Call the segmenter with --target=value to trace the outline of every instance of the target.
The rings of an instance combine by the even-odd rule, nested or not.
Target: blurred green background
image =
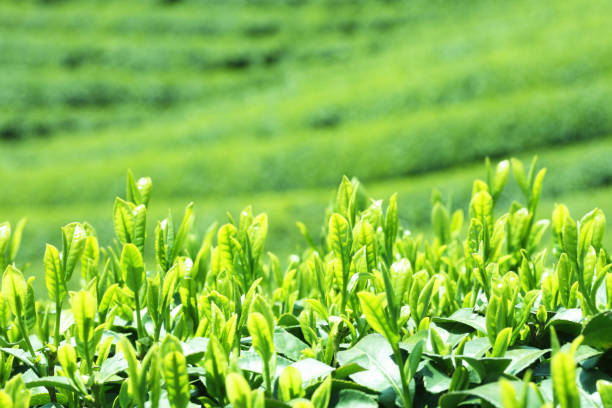
[[[60,226],[72,221],[90,221],[105,244],[114,237],[110,220],[114,196],[124,196],[125,170],[131,167],[137,176],[150,175],[154,183],[149,226],[172,210],[177,219],[188,201],[196,202],[196,230],[202,232],[214,220],[224,221],[227,209],[234,214],[248,204],[271,215],[268,248],[286,255],[304,245],[294,222],[301,219],[316,236],[326,207],[343,174],[358,177],[372,196],[384,199],[397,190],[403,226],[417,230],[429,223],[431,189],[437,187],[459,207],[466,205],[473,178],[484,176],[483,157],[498,159],[513,156],[528,160],[537,153],[540,165],[548,167],[540,216],[547,217],[556,201],[565,201],[576,218],[597,205],[612,214],[612,4],[609,0],[483,1],[268,0],[254,1],[0,1],[0,220],[28,219],[19,261],[31,263],[28,273],[39,275],[45,242],[60,244]]]

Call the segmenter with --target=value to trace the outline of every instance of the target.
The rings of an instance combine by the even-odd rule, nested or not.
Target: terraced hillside
[[[435,185],[458,206],[465,206],[474,176],[483,176],[482,158],[540,156],[539,164],[550,168],[544,208],[551,209],[555,200],[567,201],[576,216],[597,205],[612,213],[612,63],[612,3],[606,0],[515,1],[511,2],[421,1],[263,1],[251,2],[72,1],[0,2],[0,219],[14,221],[27,215],[26,242],[59,242],[59,226],[74,220],[89,219],[105,239],[113,236],[108,228],[114,197],[123,193],[125,169],[131,167],[137,175],[151,175],[155,183],[150,217],[157,218],[169,208],[178,213],[190,201],[196,201],[197,228],[201,233],[214,219],[223,220],[228,209],[235,213],[248,204],[270,213],[272,242],[285,246],[270,249],[290,253],[302,241],[292,220],[301,219],[310,227],[316,225],[342,174],[358,176],[370,194],[383,197],[398,190],[404,225],[417,230],[429,220],[429,195]],[[23,248],[20,259],[31,262],[30,273],[38,274],[43,246]]]

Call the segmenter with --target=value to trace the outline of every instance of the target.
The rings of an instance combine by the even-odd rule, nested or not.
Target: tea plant
[[[61,249],[48,244],[43,258],[47,298],[36,298],[32,284],[15,265],[23,222],[12,231],[8,223],[0,224],[0,262],[4,268],[0,305],[0,402],[7,407],[183,407],[196,406],[249,408],[266,407],[430,407],[485,406],[509,408],[546,407],[612,406],[612,261],[603,246],[606,218],[597,208],[576,221],[564,205],[557,205],[550,220],[535,216],[546,170],[538,170],[535,159],[527,170],[520,161],[502,161],[493,169],[487,160],[486,179],[475,181],[468,213],[450,207],[437,192],[432,196],[431,235],[412,234],[400,224],[396,194],[387,202],[365,199],[358,181],[343,178],[318,240],[302,224],[298,224],[309,246],[299,255],[292,255],[284,268],[276,255],[265,251],[269,219],[248,207],[224,225],[213,224],[199,241],[190,233],[194,220],[191,203],[178,224],[171,215],[157,223],[153,237],[147,237],[147,212],[153,186],[149,178],[136,179],[128,172],[126,198],[117,198],[112,212],[116,241],[101,247],[93,227],[86,223],[71,223],[61,229]],[[511,171],[524,197],[503,213],[498,203]],[[75,270],[80,276],[80,290],[69,291]],[[553,242],[546,248],[541,242],[550,226]],[[146,240],[153,239],[154,254],[146,254]]]

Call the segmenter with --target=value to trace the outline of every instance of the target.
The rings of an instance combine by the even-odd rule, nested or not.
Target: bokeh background
[[[178,1],[145,0],[63,1],[0,1],[0,221],[28,218],[19,259],[30,263],[28,274],[40,274],[45,242],[60,244],[60,226],[72,221],[90,221],[105,244],[113,238],[111,215],[114,196],[124,195],[126,169],[153,177],[154,187],[149,219],[150,228],[171,209],[177,219],[189,201],[196,202],[196,231],[202,232],[213,220],[226,221],[226,210],[235,214],[247,204],[270,215],[269,249],[288,255],[304,244],[294,221],[302,220],[316,236],[326,208],[342,175],[358,176],[371,196],[385,198],[397,190],[403,226],[417,231],[429,223],[431,188],[437,188],[458,207],[466,206],[473,178],[484,176],[484,156],[497,160],[512,156],[529,161],[535,153],[548,171],[540,215],[547,217],[556,201],[566,202],[576,218],[597,205],[612,214],[612,3],[608,0],[483,1],[477,0],[338,0]],[[507,202],[517,189],[510,185]]]

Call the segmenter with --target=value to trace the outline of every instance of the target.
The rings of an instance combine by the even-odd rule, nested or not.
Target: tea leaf
[[[179,351],[173,351],[166,355],[163,360],[163,372],[168,392],[169,401],[172,408],[184,408],[188,406],[190,396],[189,391],[189,381],[187,373],[187,367],[185,357]]]
[[[302,389],[302,378],[299,371],[295,368],[291,366],[289,366],[284,369],[279,378],[279,396],[282,401],[289,401],[295,398],[301,397],[304,393]]]
[[[120,261],[121,267],[122,277],[129,289],[136,293],[140,290],[145,280],[145,276],[144,265],[141,253],[134,244],[126,244],[123,248]]]
[[[564,352],[558,352],[552,357],[551,366],[555,402],[563,408],[579,408],[581,404],[576,383],[575,368],[575,364],[571,354]]]
[[[228,398],[233,407],[238,408],[249,408],[252,406],[251,399],[251,390],[249,385],[245,379],[239,373],[229,373],[225,380]]]
[[[389,316],[386,312],[385,314],[386,306],[385,294],[376,295],[369,292],[360,292],[358,295],[362,309],[369,324],[374,330],[384,336],[392,344],[399,342],[399,335],[396,333],[391,325]]]
[[[8,265],[4,272],[2,279],[2,294],[8,301],[9,306],[12,313],[17,316],[21,316],[26,303],[27,289],[27,285],[22,273],[18,269],[11,265]]]

